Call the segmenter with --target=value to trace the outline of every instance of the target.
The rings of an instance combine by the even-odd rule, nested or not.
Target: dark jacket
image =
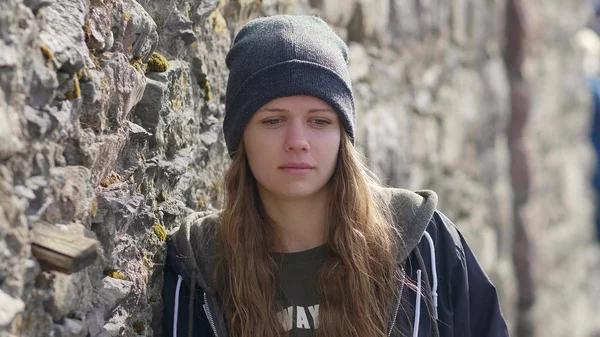
[[[507,328],[500,309],[496,290],[477,261],[471,250],[453,223],[435,208],[438,197],[431,191],[412,192],[399,189],[389,189],[391,196],[390,203],[394,216],[395,224],[402,236],[404,247],[398,257],[398,266],[411,281],[399,283],[396,305],[390,314],[389,327],[390,336],[414,336],[415,326],[419,336],[501,337],[508,336]],[[206,336],[227,337],[223,315],[218,304],[215,287],[210,280],[215,261],[213,236],[219,214],[204,216],[198,214],[191,217],[172,235],[164,269],[164,285],[163,289],[164,311],[163,323],[165,336],[173,337]],[[190,291],[192,283],[194,291]]]

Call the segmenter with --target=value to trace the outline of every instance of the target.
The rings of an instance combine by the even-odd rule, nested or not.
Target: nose
[[[306,131],[303,124],[300,120],[291,122],[286,130],[285,144],[284,145],[286,151],[308,151],[310,148],[309,142],[307,136],[307,129]]]

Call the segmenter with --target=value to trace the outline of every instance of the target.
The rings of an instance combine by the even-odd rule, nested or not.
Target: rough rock
[[[95,305],[104,309],[105,316],[109,316],[119,303],[130,293],[132,286],[132,282],[130,281],[122,280],[110,277],[105,277],[103,280],[103,284],[102,289],[98,290],[96,295],[97,297]]]
[[[22,300],[11,297],[1,290],[0,291],[0,299],[3,305],[0,311],[0,328],[4,328],[8,326],[12,321],[16,315],[24,310],[24,303]]]
[[[84,57],[88,52],[84,40],[84,33],[83,28],[88,8],[87,3],[82,0],[68,1],[70,0],[56,0],[49,5],[38,12],[39,20],[41,21],[39,37],[44,46],[50,51],[53,56],[50,61],[53,62],[57,69],[73,74],[84,67]],[[69,13],[69,15],[64,15],[64,13]]]

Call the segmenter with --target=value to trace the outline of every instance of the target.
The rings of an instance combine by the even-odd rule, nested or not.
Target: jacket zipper
[[[215,337],[219,337],[216,327],[208,302],[208,297],[206,293],[203,294],[204,298],[204,302],[203,307],[208,319],[212,329]]]
[[[387,336],[390,337],[391,335],[396,322],[402,295],[404,284],[403,280],[400,285],[398,295],[398,299],[395,308],[394,315],[393,319],[389,328],[389,331]],[[404,268],[402,266],[401,270],[403,274]]]

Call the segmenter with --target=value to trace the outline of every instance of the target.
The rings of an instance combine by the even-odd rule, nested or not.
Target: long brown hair
[[[330,252],[326,262],[319,272],[318,291],[320,303],[319,324],[315,336],[340,337],[344,336],[377,337],[387,336],[387,324],[391,305],[397,289],[396,262],[398,238],[392,224],[386,195],[377,179],[362,162],[362,158],[343,131],[336,169],[329,182],[331,194],[327,225],[327,240]],[[261,203],[255,180],[248,166],[242,143],[224,177],[223,188],[224,205],[218,232],[218,239],[220,243],[219,258],[214,275],[231,337],[248,337],[253,336],[276,337],[286,335],[277,314],[282,308],[277,300],[278,274],[278,265],[270,253],[277,242],[277,236],[269,222]]]

